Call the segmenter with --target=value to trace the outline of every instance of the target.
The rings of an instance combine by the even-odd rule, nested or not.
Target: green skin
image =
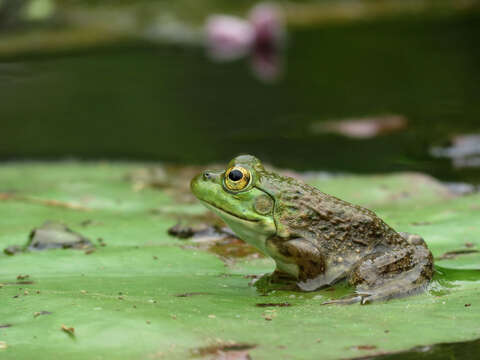
[[[276,269],[272,276],[273,281],[291,279],[301,290],[311,291],[326,287],[345,279],[356,288],[355,295],[327,302],[345,304],[359,302],[363,304],[373,301],[405,296],[423,291],[433,275],[433,257],[422,238],[417,235],[396,232],[371,211],[326,194],[298,180],[266,171],[258,159],[249,155],[242,155],[233,159],[227,167],[240,166],[250,171],[251,179],[247,186],[239,191],[230,191],[225,184],[225,171],[205,171],[194,178],[191,183],[192,192],[205,206],[220,216],[239,237],[276,261]]]

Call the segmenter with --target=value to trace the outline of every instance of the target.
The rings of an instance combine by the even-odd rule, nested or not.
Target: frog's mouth
[[[223,215],[228,217],[232,217],[238,221],[238,220],[253,223],[259,222],[259,220],[257,219],[250,219],[241,217],[226,210],[218,207],[213,204],[208,202],[204,200],[200,200],[206,207],[215,212],[223,214]]]

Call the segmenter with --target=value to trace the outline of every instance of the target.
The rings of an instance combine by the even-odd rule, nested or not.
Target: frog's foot
[[[350,295],[337,299],[332,299],[324,302],[320,305],[329,305],[333,304],[338,305],[348,305],[358,303],[362,301],[362,297],[359,295],[353,294],[355,295]]]
[[[295,282],[295,278],[291,275],[287,273],[282,271],[277,268],[273,273],[264,276],[268,276],[270,282],[273,283],[286,283]]]
[[[380,294],[377,294],[373,291],[357,291],[353,294],[337,299],[332,299],[321,304],[324,305],[334,304],[339,305],[348,305],[352,304],[359,303],[363,305],[367,304],[373,301],[383,300],[377,296]]]
[[[375,253],[363,259],[352,272],[349,277],[350,284],[355,285],[357,295],[361,297],[360,304],[366,304],[375,301],[382,301],[416,294],[423,291],[433,275],[433,260],[430,251],[422,244],[409,246],[405,248],[391,250],[384,253]]]

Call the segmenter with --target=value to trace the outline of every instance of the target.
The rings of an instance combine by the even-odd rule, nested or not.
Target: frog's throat
[[[263,254],[268,255],[268,251],[265,245],[267,238],[272,234],[266,233],[262,233],[261,228],[261,220],[256,220],[246,219],[233,214],[202,200],[201,202],[208,208],[220,216],[239,238],[259,249]]]
[[[204,200],[200,200],[206,207],[215,212],[220,213],[227,217],[231,217],[236,219],[238,221],[244,221],[252,223],[258,222],[260,220],[256,219],[251,219],[240,217],[237,215],[227,211],[212,204]]]

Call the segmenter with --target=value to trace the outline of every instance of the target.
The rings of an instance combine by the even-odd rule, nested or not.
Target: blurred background
[[[226,161],[240,153],[250,153],[278,166],[301,170],[361,173],[404,171],[422,171],[449,182],[480,184],[480,1],[470,0],[296,0],[271,2],[218,0],[179,0],[171,1],[133,0],[0,0],[0,160],[102,159],[156,161],[186,164],[201,164]]]

